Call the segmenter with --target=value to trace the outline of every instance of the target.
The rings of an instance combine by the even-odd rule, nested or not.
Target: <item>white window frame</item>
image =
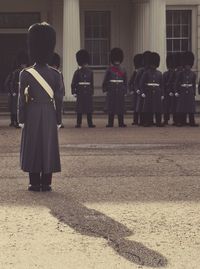
[[[197,24],[197,6],[191,6],[184,5],[186,6],[172,5],[167,5],[166,10],[191,10],[192,15],[191,16],[191,48],[193,52],[195,55],[195,59],[197,58],[197,46],[198,42],[197,40],[198,32],[197,34],[198,29]],[[197,64],[195,60],[195,62],[194,69],[197,69]],[[166,37],[166,42],[167,40],[167,35]]]

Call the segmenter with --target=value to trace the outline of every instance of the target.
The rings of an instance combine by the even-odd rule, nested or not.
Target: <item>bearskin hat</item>
[[[50,66],[55,66],[57,68],[61,67],[60,66],[60,57],[58,53],[54,53],[49,63]]]
[[[143,56],[144,66],[147,67],[150,65],[150,61],[151,53],[150,51],[145,51],[143,54]]]
[[[194,54],[190,51],[188,51],[184,53],[183,57],[184,65],[188,65],[192,67],[194,64],[194,59],[195,61],[194,56]]]
[[[184,65],[184,53],[182,52],[176,52],[174,55],[175,63],[175,67],[177,67],[175,68],[180,67]]]
[[[88,51],[84,49],[79,50],[76,54],[76,59],[79,66],[82,66],[86,64],[89,64],[90,60],[90,57]]]
[[[122,63],[123,61],[124,55],[122,49],[118,48],[113,48],[110,53],[110,60],[113,65],[116,61],[117,62]]]
[[[20,50],[22,51],[19,51],[16,57],[16,64],[18,67],[23,64],[24,64],[28,65],[29,61],[28,59],[28,55],[26,51],[24,50]]]
[[[172,53],[168,53],[166,59],[166,64],[168,69],[173,68],[175,68],[175,63],[174,54]]]
[[[30,59],[33,63],[34,62],[41,64],[45,64],[49,62],[53,54],[56,42],[56,35],[55,31],[52,26],[44,22],[42,23],[38,23],[34,24],[29,28],[28,35],[28,47]]]
[[[158,53],[154,52],[152,52],[150,58],[150,63],[151,65],[156,67],[157,69],[159,67],[160,63],[160,55]]]
[[[133,60],[135,68],[135,69],[139,69],[139,68],[143,67],[143,54],[138,54],[136,55],[135,55]]]

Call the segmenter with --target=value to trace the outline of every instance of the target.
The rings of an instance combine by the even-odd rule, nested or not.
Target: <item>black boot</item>
[[[87,114],[87,119],[88,127],[91,128],[95,128],[96,127],[93,123],[92,118],[92,114],[90,113]]]
[[[29,178],[30,184],[28,188],[29,191],[33,191],[38,192],[40,191],[40,173],[29,173]]]
[[[124,124],[124,115],[122,114],[118,114],[118,126],[122,128],[127,127],[127,126],[128,125]]]
[[[164,126],[161,122],[162,117],[161,113],[157,113],[155,114],[156,120],[156,126],[159,127],[164,127]]]
[[[189,116],[189,125],[192,127],[198,127],[199,125],[195,123],[195,120],[194,113],[190,113]]]
[[[132,125],[138,125],[139,119],[139,114],[136,112],[134,112],[133,117],[133,121]]]
[[[112,128],[114,124],[114,114],[108,114],[108,124],[105,126],[108,128]]]
[[[77,113],[77,125],[76,123],[75,128],[81,128],[82,120],[82,113]]]
[[[51,185],[52,181],[52,173],[47,173],[49,174],[42,173],[41,178],[41,190],[44,192],[48,191],[52,191]]]

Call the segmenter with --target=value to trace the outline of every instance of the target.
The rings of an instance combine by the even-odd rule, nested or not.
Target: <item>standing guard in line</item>
[[[165,126],[161,123],[163,110],[163,101],[164,97],[163,82],[162,73],[156,69],[160,66],[160,58],[159,54],[152,52],[150,58],[150,68],[145,72],[144,73],[141,79],[141,84],[140,88],[142,89],[141,96],[144,100],[143,113],[144,111],[144,127],[148,127],[152,125],[152,119],[155,114],[156,123],[156,127],[161,127]]]
[[[183,61],[184,53],[182,52],[178,52],[174,54],[175,72],[174,87],[173,85],[174,91],[173,102],[172,106],[173,120],[173,124],[174,126],[178,126],[180,121],[179,116],[177,113],[177,103],[178,99],[176,94],[175,96],[175,89],[176,85],[175,85],[180,72],[182,72],[184,69]],[[182,124],[186,125],[186,117],[184,120],[182,117]]]
[[[110,60],[112,65],[106,71],[103,83],[103,92],[107,92],[108,117],[108,123],[105,127],[113,127],[114,123],[114,117],[117,113],[118,117],[118,125],[122,128],[127,126],[124,124],[125,102],[125,96],[127,92],[127,75],[125,70],[121,66],[122,61],[123,63],[123,51],[119,48],[113,48],[110,53]]]
[[[170,120],[170,115],[173,111],[173,107],[174,91],[175,77],[176,79],[175,73],[175,69],[174,56],[172,53],[167,55],[166,62],[168,70],[169,71],[164,72],[163,77],[164,96],[164,125],[167,125],[169,120]]]
[[[144,124],[144,115],[143,110],[144,98],[141,97],[141,94],[142,90],[140,87],[141,83],[141,79],[144,72],[148,70],[150,67],[150,60],[151,52],[149,51],[145,51],[143,54],[143,62],[144,66],[139,69],[136,76],[134,84],[134,88],[138,96],[137,95],[136,111],[138,114],[138,122],[140,126],[143,126]],[[153,119],[152,120],[153,122]]]
[[[178,120],[177,126],[181,126],[185,125],[187,114],[189,114],[189,124],[191,127],[195,127],[199,126],[195,123],[195,106],[196,84],[196,75],[191,69],[194,63],[194,54],[191,52],[185,52],[183,56],[184,70],[180,72],[179,73],[176,80],[175,87],[175,94],[177,98],[177,110]]]
[[[132,125],[138,125],[139,121],[138,120],[138,112],[136,110],[137,101],[138,97],[138,93],[136,92],[135,85],[135,79],[139,70],[143,67],[143,54],[139,54],[135,55],[133,60],[135,69],[133,73],[129,82],[129,91],[133,98],[133,121]]]
[[[61,170],[58,139],[58,127],[60,129],[62,113],[61,114],[63,93],[62,84],[62,79],[59,72],[47,64],[50,60],[53,54],[56,42],[56,34],[54,29],[47,23],[36,23],[29,28],[28,35],[28,46],[31,62],[35,62],[34,66],[24,69],[20,74],[20,85],[19,108],[19,123],[22,128],[21,154],[20,155],[21,166],[22,170],[29,173],[30,182],[29,191],[51,191],[52,173],[60,172]]]
[[[53,55],[53,56],[50,62],[49,61],[49,65],[59,71],[61,75],[62,79],[62,83],[63,97],[64,99],[65,93],[65,88],[63,75],[61,71],[60,70],[60,56],[59,54],[55,52]],[[60,128],[64,128],[64,124],[62,123]]]
[[[87,114],[87,120],[88,126],[89,128],[93,128],[97,127],[93,124],[92,116],[93,110],[93,97],[94,91],[93,72],[88,66],[90,59],[89,53],[86,50],[82,49],[76,53],[76,59],[78,64],[80,68],[77,69],[74,74],[71,85],[71,89],[72,95],[74,95],[77,99],[76,107],[77,117],[77,123],[75,127],[77,128],[81,128],[82,120],[82,114]]]
[[[17,115],[18,107],[19,87],[19,76],[21,71],[28,66],[28,56],[26,52],[24,51],[20,51],[17,56],[16,61],[17,68],[13,71],[10,84],[10,102],[11,120],[13,122],[13,126],[16,128],[20,128],[18,123],[18,119]]]

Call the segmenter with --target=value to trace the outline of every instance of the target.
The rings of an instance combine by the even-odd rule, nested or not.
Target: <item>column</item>
[[[149,49],[156,52],[160,54],[161,58],[160,70],[163,71],[165,70],[166,54],[166,0],[150,0],[149,21],[150,30],[149,28],[150,35],[149,38]]]
[[[76,52],[80,49],[80,15],[79,0],[64,0],[63,15],[63,72],[65,85],[66,89],[66,93],[65,100],[70,101],[74,101],[74,99],[72,95],[71,94],[71,83],[74,71],[77,69],[77,65],[75,56]]]
[[[139,53],[143,53],[144,51],[149,50],[149,1],[147,0],[142,0],[138,1],[134,1],[132,9],[133,9],[132,22],[133,42],[132,44],[134,55]]]

